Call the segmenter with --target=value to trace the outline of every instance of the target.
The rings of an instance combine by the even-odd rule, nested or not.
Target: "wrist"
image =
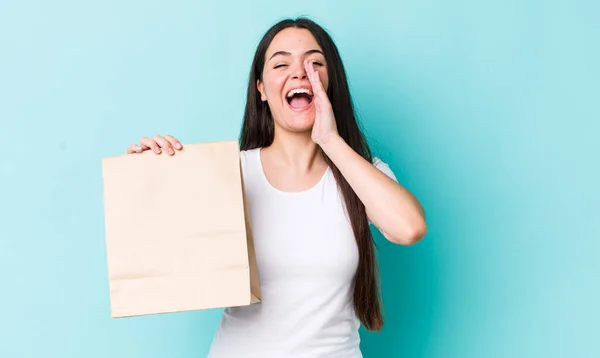
[[[343,138],[337,133],[334,133],[328,139],[324,141],[319,144],[326,155],[332,159],[335,157],[335,153],[347,145]]]

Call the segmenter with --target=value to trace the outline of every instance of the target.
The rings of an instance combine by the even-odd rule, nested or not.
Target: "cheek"
[[[281,78],[281,76],[276,76],[275,74],[271,73],[269,75],[264,77],[265,83],[265,93],[266,91],[268,97],[278,96],[281,92],[283,89],[283,82]]]

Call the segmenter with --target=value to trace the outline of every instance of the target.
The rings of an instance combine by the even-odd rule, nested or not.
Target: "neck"
[[[276,129],[273,143],[269,147],[265,149],[271,157],[274,160],[283,166],[285,166],[294,171],[307,172],[316,166],[321,166],[324,162],[320,147],[312,140],[310,131],[305,133],[294,133]]]

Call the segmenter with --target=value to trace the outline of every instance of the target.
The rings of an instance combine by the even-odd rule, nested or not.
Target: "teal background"
[[[2,155],[0,176],[0,357],[205,357],[220,314],[219,310],[117,319],[110,319],[102,201],[101,158],[124,153],[127,146],[145,135],[172,133],[186,143],[236,138],[241,121],[248,70],[255,47],[267,27],[283,17],[307,14],[330,30],[342,53],[359,113],[376,153],[389,163],[403,184],[417,195],[426,208],[430,231],[425,239],[412,247],[394,246],[378,236],[387,322],[382,334],[362,332],[364,357],[496,358],[501,357],[599,357],[600,192],[599,97],[599,4],[592,1],[352,1],[254,2],[208,1],[19,1],[0,4],[0,126]]]

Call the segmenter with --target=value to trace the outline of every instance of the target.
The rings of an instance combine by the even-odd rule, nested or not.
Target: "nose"
[[[298,65],[297,63],[293,69],[292,75],[294,79],[305,79],[307,78],[307,74],[302,62],[301,61]]]

